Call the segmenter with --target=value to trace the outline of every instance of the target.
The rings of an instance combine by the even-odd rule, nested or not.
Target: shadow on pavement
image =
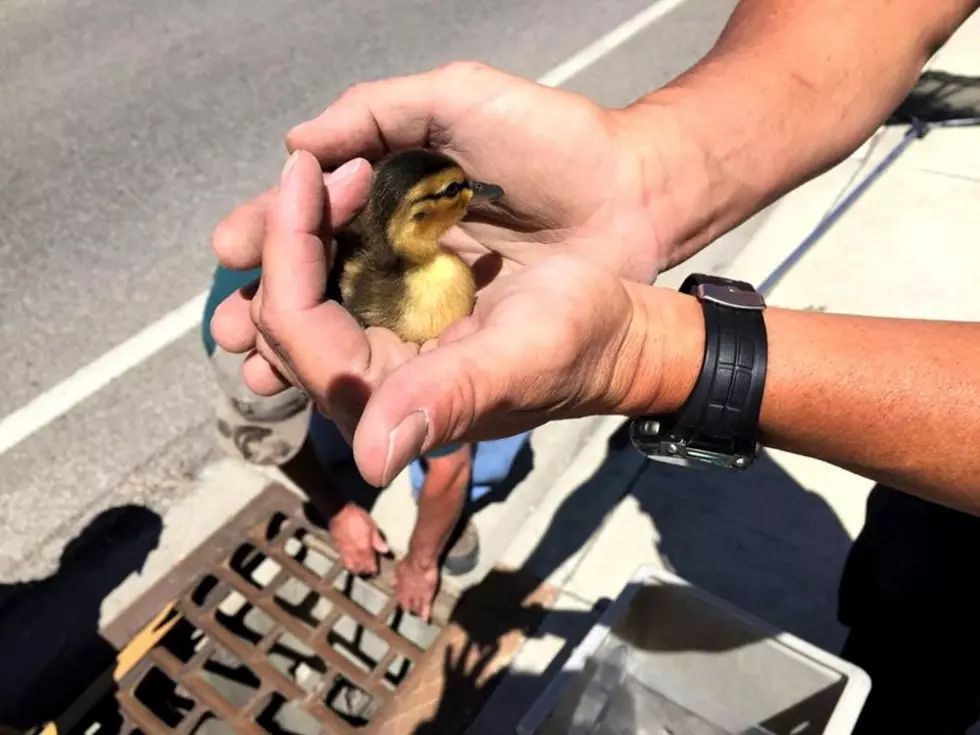
[[[0,671],[0,725],[23,731],[42,724],[60,715],[115,659],[117,650],[101,637],[99,628],[100,610],[103,600],[132,573],[140,570],[151,552],[157,547],[162,530],[162,521],[156,513],[142,506],[127,505],[109,509],[100,514],[64,548],[57,572],[41,580],[0,586],[0,653],[3,665]]]

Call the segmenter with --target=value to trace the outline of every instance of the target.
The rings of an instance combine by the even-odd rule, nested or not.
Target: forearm
[[[634,118],[638,136],[653,121],[676,129],[678,144],[668,151],[657,150],[652,170],[666,168],[667,176],[658,174],[648,193],[653,215],[665,241],[675,244],[671,264],[676,264],[793,188],[834,165],[855,150],[898,105],[914,85],[925,62],[978,5],[977,0],[820,0],[742,0],[710,54],[672,83],[638,101],[625,114]]]
[[[980,339],[980,324],[874,318],[768,308],[765,314],[769,345],[769,362],[760,420],[764,445],[821,459],[914,494],[980,515],[980,453],[973,450],[980,445],[980,360],[975,359]],[[647,288],[645,322],[666,335],[679,335],[655,349],[666,368],[645,391],[656,399],[646,406],[635,405],[631,413],[663,413],[679,408],[693,387],[704,355],[703,321],[700,304],[691,297]]]
[[[871,478],[980,515],[980,454],[972,450],[980,444],[980,361],[975,359],[980,341],[980,324],[902,320],[775,310],[767,316],[772,364],[761,416],[765,444],[820,458]]]
[[[471,449],[466,445],[450,455],[430,460],[427,474],[419,495],[417,520],[409,543],[408,556],[417,565],[423,568],[429,568],[436,565],[461,514],[466,501],[469,486]]]

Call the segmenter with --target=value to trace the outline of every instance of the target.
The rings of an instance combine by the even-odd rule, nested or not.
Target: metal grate
[[[436,600],[432,625],[399,610],[393,591],[391,562],[385,559],[380,576],[368,581],[349,575],[341,566],[328,534],[305,517],[298,497],[281,488],[271,488],[178,568],[166,584],[140,603],[108,637],[124,637],[120,659],[133,659],[127,667],[117,662],[115,691],[105,692],[68,727],[59,722],[59,732],[94,733],[212,735],[231,732],[279,735],[351,734],[369,732],[431,646],[441,637],[454,600],[443,592]],[[154,636],[153,643],[132,654],[135,631]],[[147,627],[146,620],[163,608],[163,612]]]

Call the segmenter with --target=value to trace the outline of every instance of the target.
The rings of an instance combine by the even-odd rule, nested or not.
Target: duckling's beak
[[[473,200],[494,201],[504,196],[504,190],[499,186],[477,181],[471,181],[470,186],[473,193]]]

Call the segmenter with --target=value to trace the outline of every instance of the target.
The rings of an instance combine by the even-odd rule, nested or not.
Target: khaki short
[[[210,360],[220,390],[216,400],[217,434],[219,445],[232,456],[237,456],[251,463],[262,465],[283,465],[299,452],[307,438],[313,407],[312,401],[302,392],[292,387],[275,396],[260,396],[247,389],[241,378],[241,368],[245,355],[231,354],[217,347]]]

